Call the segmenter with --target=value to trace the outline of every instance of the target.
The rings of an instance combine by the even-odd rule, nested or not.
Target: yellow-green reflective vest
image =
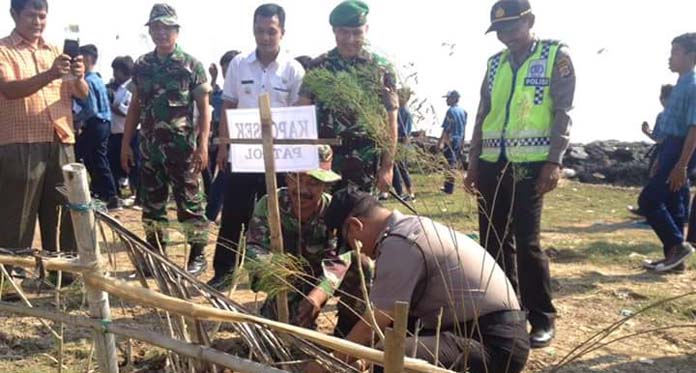
[[[497,162],[502,154],[512,163],[543,161],[547,160],[550,147],[550,134],[554,116],[552,99],[550,93],[550,84],[556,55],[560,46],[559,42],[544,40],[536,43],[535,50],[515,73],[509,61],[509,51],[505,50],[489,59],[487,80],[491,101],[490,111],[484,120],[482,127],[482,151],[479,159],[490,162]]]

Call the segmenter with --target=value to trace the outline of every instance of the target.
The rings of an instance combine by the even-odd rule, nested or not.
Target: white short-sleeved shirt
[[[120,85],[114,94],[114,98],[112,104],[113,106],[117,106],[123,113],[127,113],[132,97],[132,92],[128,89],[128,85],[132,82],[129,80]],[[113,113],[112,117],[111,130],[111,134],[120,134],[124,133],[126,117]]]
[[[233,59],[228,68],[223,90],[223,100],[237,102],[237,108],[258,108],[258,96],[263,93],[270,93],[272,107],[286,107],[294,105],[299,97],[299,92],[304,74],[304,70],[300,64],[286,53],[281,51],[274,62],[265,67],[262,66],[256,55],[256,50],[245,56],[240,54]]]

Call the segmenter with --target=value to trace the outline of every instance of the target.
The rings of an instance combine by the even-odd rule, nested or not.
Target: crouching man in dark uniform
[[[465,235],[427,218],[407,215],[386,209],[372,195],[352,189],[336,192],[325,215],[327,227],[335,230],[354,250],[360,242],[364,254],[376,260],[376,272],[369,299],[375,306],[375,320],[381,330],[391,326],[395,302],[409,302],[410,316],[421,321],[423,327],[418,338],[408,337],[406,341],[406,352],[409,356],[417,343],[416,358],[438,363],[443,367],[457,371],[500,373],[514,373],[522,370],[527,360],[529,351],[529,339],[526,329],[526,315],[520,308],[516,295],[504,272],[486,250]],[[363,345],[369,345],[372,337],[371,326],[360,320],[347,336],[347,340]],[[442,320],[439,335],[439,356],[432,356],[436,346],[438,317],[442,311]],[[311,364],[306,371],[315,372],[323,371],[318,365]],[[338,353],[345,362],[353,363],[355,359]]]
[[[356,267],[361,264],[366,283],[370,282],[373,270],[371,261],[363,254],[359,259],[354,250],[339,254],[336,239],[329,236],[324,217],[332,197],[325,191],[342,178],[331,170],[333,155],[330,145],[321,145],[319,149],[320,168],[302,173],[290,173],[285,176],[286,187],[278,189],[279,211],[285,252],[301,260],[302,274],[291,279],[292,290],[287,293],[290,323],[308,328],[315,328],[320,312],[332,295],[340,298],[337,308],[337,323],[333,335],[344,338],[354,326],[365,309],[361,291],[360,270]],[[252,276],[251,290],[270,292],[258,279],[264,271],[273,271],[270,234],[268,196],[263,196],[256,205],[247,232],[247,269]],[[276,320],[276,296],[268,296],[261,309],[261,315]]]

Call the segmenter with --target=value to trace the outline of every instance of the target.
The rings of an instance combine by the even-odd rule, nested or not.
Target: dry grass
[[[558,311],[558,336],[552,347],[532,352],[528,366],[528,372],[547,371],[570,351],[595,333],[630,313],[666,298],[695,290],[696,271],[678,275],[657,275],[643,272],[638,266],[645,257],[659,256],[661,252],[657,239],[649,228],[637,225],[625,206],[636,203],[637,189],[596,186],[567,182],[547,197],[542,225],[544,247],[553,254],[551,267]],[[562,372],[696,372],[696,329],[663,329],[650,334],[621,341],[592,353],[563,368]],[[57,366],[44,354],[55,355],[56,348],[46,330],[36,320],[0,314],[0,372],[54,372]],[[476,232],[477,219],[474,201],[460,190],[451,196],[443,196],[438,190],[442,181],[441,175],[415,175],[415,182],[418,201],[415,205],[421,214],[433,217],[467,233]],[[696,322],[696,296],[657,307],[629,321],[616,332],[617,337],[648,329]],[[67,329],[64,357],[68,372],[85,372],[91,343],[88,331]],[[114,318],[141,325],[157,318],[149,310],[112,300]],[[143,368],[142,364],[161,353],[156,349],[134,342],[135,367]],[[130,228],[140,231],[139,213],[128,209],[116,215]],[[81,295],[78,289],[62,297],[72,312],[80,312]],[[116,254],[116,275],[124,275],[131,269],[123,252]],[[33,294],[32,301],[40,307],[51,308],[52,294]],[[239,290],[232,295],[236,300],[253,305],[254,295],[247,290]],[[179,264],[184,262],[184,248],[171,247],[170,254]],[[324,328],[331,327],[332,311],[319,321]],[[181,243],[184,238],[174,233],[172,240]],[[220,337],[229,337],[224,327]],[[212,261],[212,244],[207,257]],[[692,259],[690,264],[696,267],[696,260]],[[213,275],[210,270],[204,280]]]

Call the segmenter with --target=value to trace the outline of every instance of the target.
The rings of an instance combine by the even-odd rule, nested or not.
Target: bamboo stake
[[[94,270],[96,266],[96,262],[85,266],[76,260],[69,260],[57,258],[41,258],[42,262],[46,270],[55,271],[59,271],[75,273],[80,273]],[[36,262],[34,258],[8,255],[0,255],[0,264],[13,266],[32,269],[36,266]]]
[[[408,303],[402,302],[397,302],[394,307],[394,317],[393,328],[386,329],[385,336],[385,358],[384,369],[385,373],[400,373],[404,371],[405,343],[407,328],[407,322],[409,307]]]
[[[33,308],[27,308],[4,302],[0,302],[0,311],[47,319],[71,325],[92,329],[100,333],[118,334],[130,338],[139,340],[177,353],[194,359],[203,360],[240,372],[252,373],[273,372],[285,372],[285,371],[267,366],[231,355],[205,346],[187,343],[182,341],[160,335],[154,332],[132,328],[110,323],[102,323],[96,320],[71,315],[61,312],[54,312]]]
[[[274,149],[273,144],[274,140],[272,130],[273,125],[270,100],[270,96],[266,93],[259,96],[259,106],[262,134],[263,151],[265,168],[265,177],[268,200],[268,220],[270,229],[271,251],[277,254],[282,254],[284,251],[278,199]],[[282,322],[289,323],[289,314],[287,292],[282,290],[276,298],[278,319]]]
[[[99,288],[123,299],[143,305],[163,309],[173,313],[190,317],[205,321],[242,322],[248,322],[263,325],[276,331],[291,334],[340,352],[382,365],[384,361],[384,352],[376,350],[315,331],[252,315],[217,309],[168,296],[155,291],[133,286],[127,282],[91,273],[84,276],[85,283],[92,287]],[[404,363],[406,372],[452,372],[449,370],[436,367],[422,360],[407,358]]]
[[[96,222],[92,210],[80,211],[73,209],[71,214],[79,256],[80,263],[84,265],[96,263],[95,274],[99,269],[99,263],[100,253],[96,235]],[[68,194],[68,200],[73,205],[87,205],[91,202],[85,166],[76,163],[63,166],[63,171]],[[118,364],[114,334],[94,332],[94,337],[100,372],[105,373],[118,373]],[[86,293],[91,317],[105,323],[111,321],[111,314],[108,293],[86,284]]]

